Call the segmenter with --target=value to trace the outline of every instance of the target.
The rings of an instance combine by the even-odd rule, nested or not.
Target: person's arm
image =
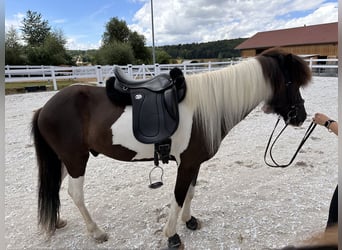
[[[329,130],[337,135],[338,135],[338,123],[324,114],[320,113],[316,113],[313,119],[313,122],[322,126],[324,126],[328,128]]]

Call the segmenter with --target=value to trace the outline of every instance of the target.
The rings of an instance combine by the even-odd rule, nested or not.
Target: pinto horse
[[[196,230],[199,226],[197,219],[191,214],[190,207],[199,170],[202,163],[213,157],[218,150],[221,142],[231,129],[248,115],[259,103],[264,102],[263,110],[267,113],[275,113],[283,117],[286,122],[294,126],[300,126],[306,118],[304,103],[300,93],[300,87],[306,86],[311,81],[311,72],[306,63],[298,56],[276,49],[271,49],[253,58],[220,70],[184,76],[187,88],[186,97],[179,104],[179,126],[172,136],[171,157],[176,161],[178,169],[176,182],[168,220],[164,228],[164,233],[168,240],[169,249],[182,245],[176,230],[177,220],[179,215],[189,229]],[[65,177],[69,175],[68,192],[84,219],[89,233],[96,240],[102,242],[107,240],[108,236],[93,220],[85,205],[83,191],[85,170],[90,153],[94,155],[102,154],[120,161],[140,161],[153,160],[153,145],[141,143],[135,139],[132,129],[132,106],[117,104],[109,99],[110,88],[82,85],[73,85],[59,91],[40,109],[33,115],[32,130],[39,169],[38,206],[38,221],[40,226],[51,235],[57,228],[64,227],[66,223],[59,214],[60,202],[59,194],[61,183]]]

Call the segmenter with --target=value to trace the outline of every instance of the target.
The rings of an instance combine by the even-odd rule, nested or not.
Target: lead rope
[[[272,138],[278,124],[280,120],[279,116],[278,119],[272,132],[270,136],[265,150],[264,157],[264,161],[268,166],[278,168],[283,168],[287,167],[292,164],[298,153],[315,128],[317,124],[313,122],[312,121],[310,125],[306,131],[305,134],[298,147],[289,163],[282,165],[277,163],[274,159],[272,154],[272,150],[275,143],[279,138],[288,125],[288,121],[283,128],[279,133],[271,145]],[[269,154],[272,161],[274,165],[271,164],[267,162],[267,153],[270,146]]]

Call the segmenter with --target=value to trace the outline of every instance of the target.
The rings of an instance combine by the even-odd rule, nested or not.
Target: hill
[[[246,40],[248,38],[239,38],[237,39],[223,40],[211,42],[201,43],[181,44],[177,45],[173,45],[161,46],[157,48],[164,50],[174,59],[178,58],[187,59],[195,59],[214,58],[218,58],[220,59],[225,58],[240,57],[240,51],[233,49],[238,45]]]
[[[233,39],[216,41],[203,43],[196,43],[186,44],[172,45],[160,46],[156,49],[164,51],[168,53],[172,59],[213,59],[215,58],[220,59],[229,58],[240,57],[240,51],[233,49],[238,45],[246,40],[248,38],[236,38],[238,39]],[[69,55],[72,57],[75,64],[79,57],[81,58],[84,64],[97,64],[96,60],[96,56],[97,50],[68,50]]]

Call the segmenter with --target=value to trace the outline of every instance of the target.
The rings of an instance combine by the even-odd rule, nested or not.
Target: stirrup
[[[155,166],[154,169],[153,167],[149,174],[149,178],[150,182],[149,188],[154,189],[161,187],[163,184],[163,178],[162,180],[164,172],[163,168],[159,166]],[[154,182],[152,182],[152,178],[151,176],[152,172],[157,168],[160,168],[161,170],[161,172],[160,181]]]

